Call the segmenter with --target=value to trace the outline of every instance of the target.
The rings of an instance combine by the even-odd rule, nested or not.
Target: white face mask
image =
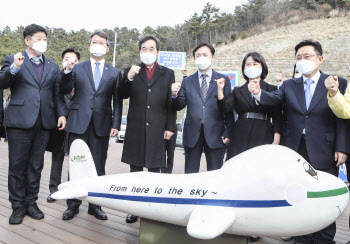
[[[212,60],[206,57],[200,57],[195,60],[195,64],[198,68],[200,70],[204,70],[208,69],[211,65],[211,62]]]
[[[302,73],[296,73],[294,76],[294,78],[300,78],[302,75]]]
[[[252,79],[260,77],[261,73],[262,73],[262,69],[254,66],[253,66],[251,67],[250,67],[244,70],[244,74],[250,79]]]
[[[157,59],[157,56],[156,55],[152,53],[147,52],[145,53],[140,53],[140,58],[142,63],[144,63],[144,64],[149,66],[153,64],[154,64]]]
[[[46,53],[47,47],[47,42],[45,41],[40,41],[36,42],[33,42],[32,49],[34,49],[34,50],[38,55],[42,55],[45,51]]]
[[[63,68],[64,70],[67,66],[68,64],[67,60],[66,62],[62,63]]]
[[[275,85],[279,88],[282,84],[284,82],[275,82]]]
[[[95,56],[98,57],[105,55],[107,51],[107,48],[101,45],[97,44],[95,45],[91,45],[90,48],[90,53]]]
[[[317,66],[316,67],[316,62],[303,59],[302,60],[296,63],[296,68],[300,73],[304,75],[308,75],[312,73],[312,72],[316,70]]]

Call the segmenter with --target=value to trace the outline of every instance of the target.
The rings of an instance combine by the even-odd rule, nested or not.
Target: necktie
[[[42,63],[41,62],[39,57],[32,57],[31,59],[34,63],[38,65],[38,64]]]
[[[95,89],[97,90],[101,80],[101,75],[100,71],[99,66],[100,63],[98,62],[94,63],[96,64],[94,75],[94,77]]]
[[[308,109],[312,99],[312,94],[310,85],[314,82],[313,81],[312,79],[309,79],[305,80],[305,82],[307,86],[305,91],[305,95],[306,107],[308,111]]]
[[[201,77],[202,77],[201,92],[202,97],[203,101],[205,101],[208,89],[208,87],[206,79],[207,75],[206,74],[202,74]]]

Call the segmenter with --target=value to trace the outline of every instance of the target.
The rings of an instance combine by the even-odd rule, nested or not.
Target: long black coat
[[[256,100],[252,98],[251,94],[248,89],[248,82],[243,85],[243,86],[234,88],[233,92],[229,96],[218,102],[220,109],[224,112],[235,110],[239,117],[239,114],[248,112],[263,113],[268,115],[268,120],[252,119],[238,119],[235,123],[232,130],[230,138],[231,142],[228,147],[226,160],[227,160],[236,155],[254,147],[265,144],[270,144],[273,142],[274,132],[281,133],[282,119],[281,109],[263,106],[259,104]],[[266,91],[271,92],[277,89],[277,87],[269,84],[264,81],[260,81],[260,85],[261,89]],[[270,118],[272,118],[272,123],[270,122]]]
[[[157,64],[156,69],[153,75],[151,82],[149,82],[144,65],[140,64],[141,68],[139,74],[134,77],[133,81],[130,81],[126,78],[130,68],[126,68],[122,81],[119,86],[118,93],[122,99],[130,98],[127,120],[127,126],[122,157],[121,161],[131,165],[149,168],[156,168],[164,166],[164,150],[165,146],[164,141],[164,130],[175,131],[176,116],[176,112],[172,104],[172,98],[171,85],[175,82],[175,78],[173,70]]]

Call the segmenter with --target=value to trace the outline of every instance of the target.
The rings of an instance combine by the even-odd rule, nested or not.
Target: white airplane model
[[[254,236],[297,236],[311,233],[322,229],[334,222],[343,212],[348,205],[349,195],[346,185],[339,179],[327,173],[317,171],[297,153],[283,146],[269,145],[260,146],[247,151],[227,161],[220,170],[191,174],[161,174],[145,172],[129,173],[101,176],[97,176],[93,160],[88,147],[82,140],[75,140],[70,148],[69,167],[69,176],[71,181],[61,184],[58,191],[51,196],[56,199],[80,198],[85,201],[106,207],[146,218],[178,225],[187,226],[187,231],[190,236],[202,239],[211,239],[225,233]]]

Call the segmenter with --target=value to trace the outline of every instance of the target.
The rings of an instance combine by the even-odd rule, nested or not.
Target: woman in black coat
[[[282,122],[282,118],[281,109],[263,106],[259,104],[259,103],[249,91],[248,86],[249,81],[256,79],[260,81],[260,85],[261,89],[266,91],[271,92],[277,89],[277,87],[269,84],[264,81],[268,73],[268,68],[265,60],[262,55],[256,52],[251,52],[246,55],[242,63],[242,72],[244,77],[247,82],[241,87],[235,87],[231,95],[227,97],[224,97],[223,92],[223,86],[225,81],[222,79],[218,80],[218,103],[220,108],[223,113],[230,111],[235,110],[238,115],[238,119],[234,124],[230,139],[230,143],[227,149],[227,160],[249,149],[260,145],[269,144],[279,144]]]

